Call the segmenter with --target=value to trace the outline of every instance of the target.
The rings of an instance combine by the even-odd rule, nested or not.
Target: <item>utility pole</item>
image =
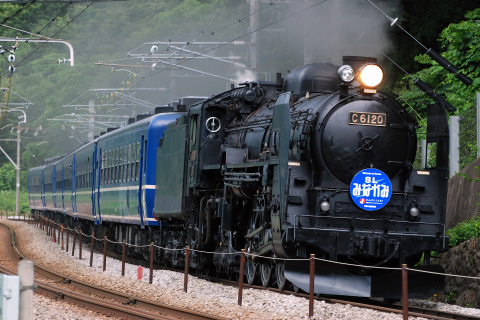
[[[20,123],[26,123],[26,114],[23,110],[19,109],[7,109],[6,112],[18,111],[23,113],[23,119],[18,123],[17,130],[17,139],[0,139],[0,141],[12,141],[12,140],[17,142],[17,156],[16,163],[11,159],[0,145],[0,150],[6,155],[9,160],[14,166],[16,169],[16,208],[15,215],[19,216],[20,206],[20,144],[21,140],[20,138],[21,132],[21,128]],[[21,116],[18,118],[22,118]]]
[[[16,205],[15,216],[19,216],[20,210],[20,141],[21,143],[20,136],[21,131],[20,122],[17,127],[17,153],[16,180]],[[26,115],[25,117],[25,122],[26,120]]]

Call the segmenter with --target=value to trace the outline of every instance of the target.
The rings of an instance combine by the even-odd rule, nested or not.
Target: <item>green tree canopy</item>
[[[432,87],[436,93],[442,96],[457,109],[457,113],[460,114],[475,105],[476,93],[480,91],[480,8],[469,12],[465,16],[466,20],[450,25],[441,32],[439,40],[444,51],[442,55],[460,70],[465,75],[473,79],[473,83],[469,86],[467,86],[433,60],[426,54],[416,56],[415,60],[427,67],[414,74],[404,77],[397,85],[397,92],[401,101],[409,107],[407,108],[419,118],[424,116],[427,103],[433,103],[433,100],[415,86],[413,80],[419,78]]]

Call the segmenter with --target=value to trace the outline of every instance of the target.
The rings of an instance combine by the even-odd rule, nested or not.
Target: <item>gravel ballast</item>
[[[140,296],[147,299],[179,307],[186,307],[201,312],[218,315],[230,319],[308,319],[308,299],[256,289],[244,289],[242,306],[238,306],[238,289],[213,283],[191,276],[189,277],[187,293],[183,292],[184,273],[165,270],[154,270],[152,286],[148,282],[149,268],[143,268],[143,280],[137,280],[139,266],[126,263],[125,277],[121,277],[121,261],[107,257],[106,269],[103,273],[103,255],[94,253],[93,266],[89,268],[90,258],[90,249],[84,242],[82,260],[78,258],[79,252],[78,248],[73,256],[68,252],[62,251],[60,245],[53,243],[52,239],[34,225],[3,219],[1,221],[12,226],[16,233],[19,246],[23,253],[33,261],[74,278],[118,291]],[[322,301],[315,301],[313,319],[386,319],[403,319],[402,315],[375,311],[341,304],[329,304]],[[34,297],[34,319],[112,319],[73,306],[37,295]],[[480,316],[480,310],[424,301],[412,301],[415,305],[426,306],[452,312]]]

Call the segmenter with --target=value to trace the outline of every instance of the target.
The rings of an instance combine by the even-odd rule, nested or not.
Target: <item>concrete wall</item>
[[[480,182],[476,182],[474,181],[470,182],[458,175],[456,175],[449,179],[449,186],[447,200],[447,205],[446,224],[447,230],[461,222],[477,215],[480,211],[480,187]],[[480,165],[480,158],[478,158],[460,172],[472,178],[480,178],[475,175],[475,167]]]

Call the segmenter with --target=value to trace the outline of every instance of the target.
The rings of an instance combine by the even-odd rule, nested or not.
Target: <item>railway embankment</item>
[[[455,304],[463,307],[480,308],[480,280],[472,279],[472,277],[480,277],[480,238],[464,242],[452,248],[447,252],[440,254],[440,259],[439,263],[444,267],[447,274],[457,275],[455,276],[446,276],[446,284],[443,291],[434,297],[437,301]],[[459,275],[466,277],[459,277]]]

